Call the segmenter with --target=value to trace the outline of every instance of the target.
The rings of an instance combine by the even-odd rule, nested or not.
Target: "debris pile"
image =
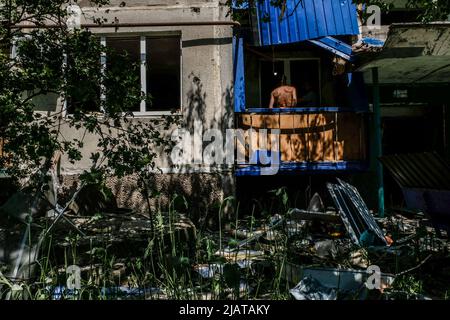
[[[45,214],[35,217],[27,232],[33,236],[31,246],[20,245],[24,235],[13,228],[0,230],[1,237],[19,245],[5,252],[15,259],[2,273],[7,269],[23,281],[38,280],[31,265],[38,260],[37,252],[47,250],[48,243],[39,241],[41,234],[51,235],[52,249],[52,262],[58,266],[54,279],[65,275],[68,256],[80,269],[82,278],[101,287],[100,296],[105,297],[164,299],[176,298],[213,299],[230,299],[280,297],[301,300],[379,299],[425,299],[442,296],[450,284],[448,265],[450,261],[448,240],[437,233],[431,218],[424,214],[402,209],[391,210],[386,218],[377,218],[370,211],[356,188],[338,178],[336,183],[328,183],[329,203],[325,204],[318,193],[313,196],[306,210],[296,208],[257,219],[250,215],[237,220],[225,231],[204,231],[199,235],[195,226],[183,213],[169,212],[151,218],[116,206],[114,202],[99,196],[98,203],[85,202],[83,196],[72,198],[64,208],[53,206],[54,214]],[[45,285],[53,299],[74,298],[75,292],[50,279]],[[18,297],[25,292],[17,283],[11,282],[11,287],[18,289],[9,295]],[[140,267],[154,255],[149,266],[153,273],[141,271]],[[23,261],[21,257],[30,256],[30,252],[36,253],[32,260]],[[191,287],[181,288],[180,279],[189,283]],[[23,218],[13,223],[23,226]],[[414,276],[420,272],[424,277],[420,279]],[[144,280],[135,279],[140,272]]]

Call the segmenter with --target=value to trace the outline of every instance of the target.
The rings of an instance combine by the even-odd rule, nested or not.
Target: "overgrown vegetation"
[[[366,299],[422,299],[429,296],[440,299],[448,299],[448,282],[438,276],[442,271],[433,270],[434,277],[428,277],[429,268],[440,268],[448,253],[445,248],[436,249],[436,244],[418,243],[428,236],[419,230],[410,246],[398,249],[400,253],[389,255],[387,251],[371,251],[351,244],[341,225],[331,226],[321,223],[293,223],[292,202],[285,188],[270,191],[268,196],[273,198],[275,204],[262,215],[257,215],[253,212],[238,219],[240,213],[236,210],[235,220],[222,225],[220,231],[197,229],[185,219],[183,214],[191,209],[189,203],[182,197],[175,195],[172,199],[168,212],[159,212],[154,218],[154,232],[148,227],[141,229],[137,226],[132,229],[126,229],[127,237],[119,242],[120,232],[111,221],[114,217],[105,213],[83,218],[85,222],[77,225],[86,235],[82,236],[63,225],[52,233],[41,247],[41,252],[34,275],[26,281],[17,281],[1,276],[0,297],[11,299],[67,299],[71,300],[86,299],[247,299],[291,299],[290,289],[296,284],[295,271],[289,272],[291,266],[363,269],[370,264],[381,265],[383,272],[398,274],[392,286],[383,292],[373,290]],[[343,246],[324,254],[319,252],[310,236],[323,231]],[[70,274],[66,270],[73,265],[81,266],[81,285],[79,290],[68,288]],[[342,299],[362,299],[358,294],[349,296],[343,294]],[[422,266],[415,267],[421,260],[428,262]],[[238,207],[232,198],[225,200]],[[431,252],[435,261],[427,260]],[[126,216],[121,216],[120,220],[127,221]],[[147,216],[142,222],[148,221]],[[72,219],[78,221],[80,217]]]
[[[169,212],[159,212],[154,218],[154,233],[149,229],[141,234],[146,240],[139,242],[142,248],[124,253],[117,250],[112,241],[97,241],[95,236],[81,237],[78,233],[61,228],[48,237],[42,246],[36,274],[26,281],[14,282],[2,276],[1,298],[14,299],[115,299],[119,298],[136,299],[249,299],[259,298],[284,299],[289,297],[288,284],[281,276],[283,264],[286,259],[287,238],[283,236],[276,238],[270,247],[263,243],[244,245],[237,235],[232,236],[226,231],[195,230],[186,237],[186,228],[179,228],[181,213],[175,209],[175,204],[183,197],[175,196],[169,207]],[[244,227],[250,232],[254,232],[266,224],[274,224],[270,220],[270,216],[256,218],[252,215],[240,221],[237,217],[231,228],[236,230]],[[81,290],[71,290],[67,288],[68,275],[65,270],[72,265],[82,266]],[[99,213],[89,218],[89,223],[105,221],[109,218]],[[114,232],[105,227],[104,234],[116,236]],[[138,243],[130,237],[127,242],[132,246]]]

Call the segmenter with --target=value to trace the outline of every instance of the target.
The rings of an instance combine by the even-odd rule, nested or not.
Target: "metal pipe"
[[[446,104],[443,104],[442,108],[443,124],[442,122],[443,128],[443,141],[444,153],[448,161],[448,155],[449,155],[447,143],[447,118],[446,120],[447,115],[446,108]],[[0,149],[1,151],[1,147]]]
[[[224,26],[228,25],[236,27],[240,27],[242,25],[236,21],[194,21],[190,22],[184,21],[186,22],[163,22],[125,23],[93,24],[82,24],[80,28],[116,28],[139,27],[153,27],[176,26]],[[50,29],[60,28],[63,26],[55,24],[49,25],[15,25],[11,28],[20,29],[37,29],[35,28]]]
[[[384,217],[384,190],[383,173],[383,169],[382,165],[379,160],[382,154],[382,144],[381,121],[380,96],[378,68],[374,67],[376,68],[372,68],[373,96],[373,115],[374,113],[373,136],[374,148],[372,154],[372,164],[375,165],[377,178],[378,209],[378,214],[380,217]]]

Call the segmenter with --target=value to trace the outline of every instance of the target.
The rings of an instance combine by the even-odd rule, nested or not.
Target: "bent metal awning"
[[[286,5],[284,9],[277,6],[273,6],[271,0],[264,0],[257,3],[257,13],[259,44],[262,46],[286,44],[307,41],[333,53],[346,60],[350,60],[352,52],[351,46],[342,41],[338,40],[335,36],[340,36],[357,35],[359,31],[356,7],[351,0],[286,0]]]

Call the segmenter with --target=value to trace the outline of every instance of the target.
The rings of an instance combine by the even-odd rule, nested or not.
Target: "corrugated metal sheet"
[[[271,0],[263,0],[257,4],[257,12],[260,40],[260,45],[269,45],[284,44],[309,40],[316,39],[328,36],[349,35],[355,35],[359,33],[357,18],[356,8],[351,0],[287,0],[287,7],[282,18],[280,19],[281,9],[271,5]]]
[[[420,153],[418,154],[390,155],[381,157],[380,160],[393,176],[397,183],[403,188],[417,188],[441,190],[450,190],[450,167],[440,156],[435,153]]]
[[[327,187],[333,201],[351,238],[355,244],[363,244],[363,234],[370,230],[373,234],[373,235],[378,237],[378,242],[385,244],[387,244],[383,232],[377,224],[364,201],[355,187],[337,178],[339,184],[327,183]]]

